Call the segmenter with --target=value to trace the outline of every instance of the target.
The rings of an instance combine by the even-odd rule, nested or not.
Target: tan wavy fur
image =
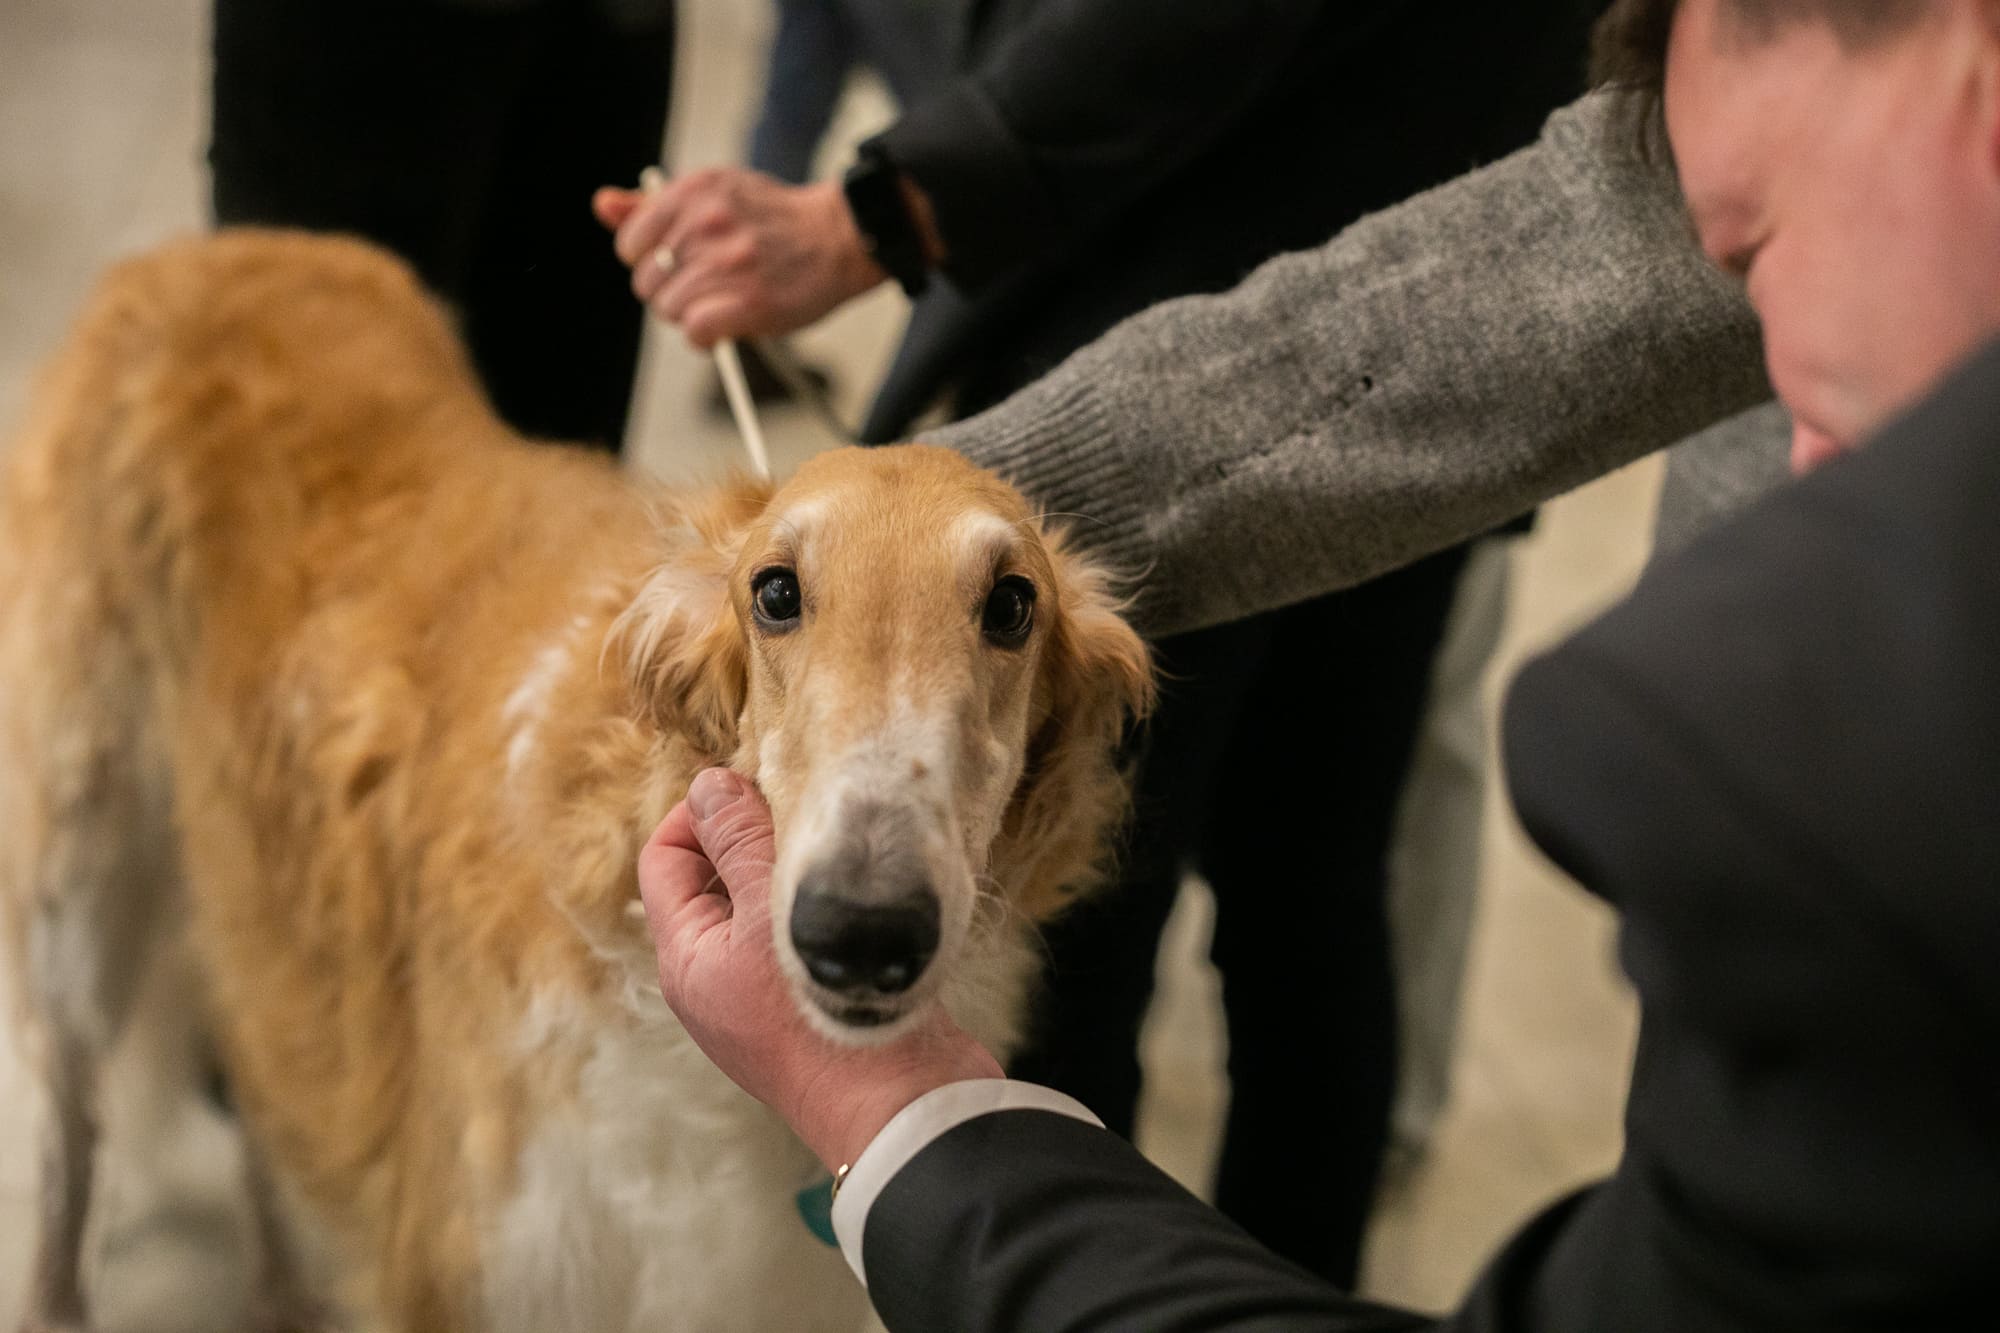
[[[32,1318],[44,1327],[87,1326],[77,1272],[103,1061],[132,1018],[134,981],[169,942],[191,941],[200,986],[176,1001],[217,1049],[258,1163],[273,1317],[402,1330],[853,1327],[859,1289],[792,1216],[792,1193],[813,1170],[802,1149],[700,1059],[659,1002],[633,898],[635,849],[701,766],[727,760],[761,781],[780,821],[781,878],[841,831],[845,798],[905,804],[934,859],[948,924],[930,986],[994,1044],[1011,1041],[1031,956],[1028,927],[1086,879],[1122,797],[1112,757],[1123,725],[1151,696],[1147,656],[1096,571],[999,482],[945,451],[919,447],[823,455],[777,493],[749,481],[684,493],[639,486],[593,455],[517,439],[487,407],[448,320],[399,264],[359,242],[245,231],[177,244],[114,269],[45,376],[5,465],[0,551],[0,907],[50,1112]],[[1024,648],[998,649],[979,632],[980,598],[1003,568],[1036,583],[1036,629]],[[796,564],[808,601],[800,633],[761,634],[748,599],[759,561]]]

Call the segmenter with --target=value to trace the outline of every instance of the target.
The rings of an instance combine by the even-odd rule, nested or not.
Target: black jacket
[[[1544,850],[1622,914],[1621,957],[1641,996],[1643,1023],[1628,1102],[1626,1154],[1613,1178],[1546,1211],[1504,1249],[1445,1328],[1490,1333],[1670,1333],[1964,1329],[1987,1326],[2000,1299],[2000,346],[1865,451],[1781,492],[1653,569],[1629,601],[1521,673],[1505,723],[1509,779],[1526,827]],[[1430,1321],[1356,1304],[1274,1259],[1107,1134],[1047,1114],[1013,1111],[968,1122],[923,1150],[882,1192],[868,1218],[864,1249],[872,1295],[893,1330],[1391,1329]]]
[[[1321,243],[1350,221],[1530,142],[1545,115],[1580,91],[1591,0],[1427,0],[971,0],[959,57],[965,78],[909,111],[877,141],[930,194],[951,253],[946,278],[917,303],[909,332],[862,433],[867,440],[894,439],[948,387],[966,412],[1004,398],[1125,317],[1173,296],[1228,289],[1268,257]]]

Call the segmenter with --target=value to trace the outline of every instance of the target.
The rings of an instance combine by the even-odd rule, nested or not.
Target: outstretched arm
[[[1670,170],[1641,152],[1635,111],[1623,94],[1597,93],[1556,114],[1534,147],[1357,223],[1322,248],[1273,260],[1229,293],[1171,301],[1130,319],[1001,406],[932,436],[1012,478],[1049,511],[1075,515],[1079,538],[1146,579],[1135,612],[1149,633],[1213,624],[1352,584],[1485,530],[1551,497],[1768,397],[1754,317],[1737,286],[1707,267],[1691,240]]]

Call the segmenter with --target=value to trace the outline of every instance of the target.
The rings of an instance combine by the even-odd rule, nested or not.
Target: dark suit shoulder
[[[1640,992],[1644,1015],[1619,1178],[1580,1212],[1554,1253],[1549,1299],[1588,1324],[1595,1300],[1643,1298],[1702,1327],[1943,1327],[1994,1295],[1989,1260],[2000,1248],[2000,968],[2000,615],[2000,349],[1975,359],[1930,400],[1861,452],[1769,498],[1652,570],[1630,600],[1521,674],[1506,717],[1508,773],[1525,826],[1559,864],[1622,911],[1621,959]],[[1617,1271],[1612,1289],[1590,1276]]]
[[[1730,866],[1778,860],[1768,873],[1800,895],[1799,909],[1845,914],[1895,936],[2000,1040],[2000,970],[1989,966],[1987,943],[2000,938],[2000,561],[2000,346],[1969,363],[1939,393],[1859,453],[1783,490],[1651,570],[1631,599],[1522,674],[1507,710],[1511,778],[1530,828],[1582,879],[1632,911],[1627,884],[1670,883],[1682,903],[1741,877]],[[1598,805],[1590,821],[1569,817],[1578,800]],[[1660,796],[1686,797],[1687,805],[1661,811]]]

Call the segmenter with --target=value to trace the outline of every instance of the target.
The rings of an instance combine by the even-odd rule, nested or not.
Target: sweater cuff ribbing
[[[1020,488],[1054,527],[1063,528],[1123,580],[1143,575],[1153,556],[1153,543],[1146,527],[1146,498],[1156,489],[1141,480],[1146,461],[1114,429],[1116,416],[1094,385],[1083,379],[1073,379],[1057,388],[1034,387],[988,412],[930,433],[932,441],[952,447]]]

